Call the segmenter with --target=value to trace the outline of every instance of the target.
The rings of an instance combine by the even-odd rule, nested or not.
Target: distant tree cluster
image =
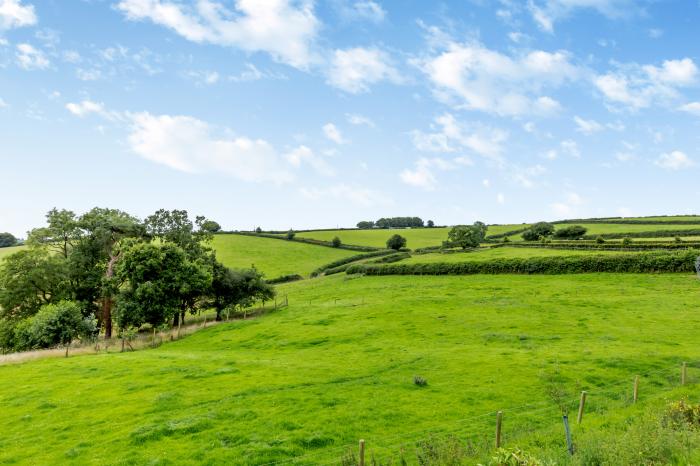
[[[16,237],[10,233],[6,232],[2,233],[0,233],[0,248],[14,246],[18,244],[18,241]]]
[[[452,227],[448,234],[448,242],[451,244],[457,245],[464,249],[478,247],[483,241],[486,235],[487,227],[483,222],[478,221],[471,225],[459,225]]]
[[[585,227],[578,225],[574,225],[568,226],[558,229],[551,223],[545,222],[539,222],[534,224],[522,234],[522,238],[526,241],[537,241],[551,238],[571,240],[581,239],[588,231]]]
[[[221,230],[216,222],[198,216],[193,222],[184,210],[160,210],[142,221],[120,210],[96,208],[80,216],[71,211],[53,209],[47,215],[47,226],[31,230],[27,242],[28,248],[7,256],[0,265],[0,351],[15,351],[69,344],[74,339],[88,340],[103,332],[106,338],[112,338],[115,323],[119,334],[132,332],[145,324],[156,326],[167,324],[177,325],[186,315],[204,309],[216,309],[218,319],[224,310],[247,306],[257,299],[270,299],[275,293],[256,269],[232,270],[220,263],[209,245],[213,232]]]
[[[424,221],[418,217],[392,217],[390,218],[381,218],[375,222],[369,221],[362,221],[357,224],[357,228],[364,229],[379,228],[383,229],[394,228],[407,228],[411,227],[416,228],[424,227]]]

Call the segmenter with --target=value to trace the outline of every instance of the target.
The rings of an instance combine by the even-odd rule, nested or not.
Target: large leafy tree
[[[387,248],[397,250],[399,250],[407,245],[407,239],[398,234],[394,234],[387,240],[386,244]]]
[[[60,254],[65,258],[68,258],[70,252],[82,235],[78,219],[75,213],[66,209],[59,210],[55,208],[46,214],[47,226],[35,229],[30,232],[27,242],[30,245],[44,245]]]
[[[536,241],[542,238],[546,238],[550,236],[554,233],[555,228],[553,224],[546,222],[539,222],[534,224],[527,230],[522,234],[522,238],[527,241]]]
[[[478,221],[471,225],[458,225],[453,227],[448,234],[448,240],[450,243],[459,245],[463,249],[478,247],[485,238],[487,227],[484,223]]]
[[[175,317],[182,309],[182,305],[194,297],[202,297],[210,288],[212,280],[210,270],[200,262],[190,260],[184,250],[175,244],[163,243],[148,243],[138,242],[130,245],[123,250],[123,255],[116,268],[115,280],[121,284],[117,308],[117,322],[120,328],[131,326],[139,326],[144,323],[159,325]]]
[[[221,315],[224,310],[230,307],[235,308],[236,306],[243,307],[248,306],[256,300],[268,300],[274,297],[275,291],[273,287],[265,282],[261,273],[254,269],[235,270],[226,267],[217,261],[213,261],[213,269],[212,282],[210,292],[211,304],[216,311],[216,320],[221,320]]]
[[[2,233],[0,233],[0,248],[4,247],[8,247],[16,245],[18,241],[16,237],[10,233],[6,232]]]
[[[0,318],[9,321],[16,321],[30,317],[37,313],[42,305],[57,302],[67,297],[69,293],[69,284],[67,278],[67,262],[62,256],[51,253],[43,248],[30,248],[7,256],[0,266]]]

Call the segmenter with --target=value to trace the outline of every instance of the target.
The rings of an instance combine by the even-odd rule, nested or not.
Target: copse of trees
[[[14,246],[18,244],[18,240],[15,236],[8,232],[2,232],[4,233],[0,233],[0,248]]]
[[[463,249],[478,247],[483,241],[486,235],[487,227],[484,223],[478,221],[471,225],[459,225],[452,227],[448,234],[448,242],[459,246]]]
[[[392,217],[390,218],[379,218],[376,222],[370,221],[361,221],[357,223],[357,227],[361,229],[382,228],[380,229],[397,228],[423,227],[424,223],[422,219],[418,217]]]
[[[554,225],[550,223],[546,222],[538,222],[533,225],[522,233],[522,238],[526,241],[536,241],[541,239],[550,237],[554,233],[555,229]]]
[[[394,234],[387,240],[386,245],[388,249],[393,249],[398,251],[406,246],[407,242],[406,238],[405,238],[398,234]]]
[[[216,223],[199,216],[193,222],[184,210],[160,210],[142,221],[120,210],[96,208],[80,216],[71,211],[54,209],[47,214],[47,226],[30,231],[27,242],[28,248],[6,257],[0,265],[0,350],[7,351],[47,347],[66,343],[66,339],[89,338],[101,331],[107,339],[112,337],[114,322],[120,335],[146,324],[157,326],[167,323],[177,325],[187,314],[214,307],[219,317],[225,309],[249,305],[257,299],[270,299],[275,293],[257,270],[230,270],[217,261],[214,251],[208,246]],[[66,337],[36,337],[41,334],[62,335]],[[76,309],[81,319],[76,319]]]
[[[557,229],[554,232],[553,237],[557,239],[568,239],[566,240],[580,239],[586,234],[588,230],[584,227],[579,225],[573,225],[568,227]]]

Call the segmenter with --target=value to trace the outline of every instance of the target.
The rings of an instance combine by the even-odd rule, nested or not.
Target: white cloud
[[[370,91],[370,86],[382,81],[389,81],[395,83],[403,82],[397,70],[392,66],[390,58],[387,53],[378,49],[358,47],[344,50],[336,50],[328,73],[327,82],[331,85],[347,92],[356,94]]]
[[[594,120],[586,120],[578,116],[574,116],[574,120],[577,126],[576,131],[580,132],[584,134],[589,135],[600,131],[604,129],[603,125]]]
[[[393,204],[393,200],[374,190],[358,186],[354,186],[343,184],[339,184],[325,189],[315,188],[301,188],[300,192],[306,199],[317,201],[331,198],[346,201],[363,207],[382,206],[388,206]]]
[[[354,1],[351,5],[345,4],[341,7],[340,12],[343,17],[350,20],[365,20],[377,24],[382,22],[386,16],[386,12],[379,3],[369,0],[363,0],[361,1]]]
[[[543,154],[543,157],[549,160],[554,160],[558,157],[558,153],[556,150],[552,149],[547,151]]]
[[[23,4],[21,0],[0,0],[0,31],[27,26],[31,26],[37,24],[37,19],[33,5],[29,4]]]
[[[207,85],[211,85],[215,84],[219,81],[221,76],[218,72],[214,71],[193,71],[185,72],[185,76],[195,81],[196,85],[200,86]]]
[[[37,49],[31,45],[26,43],[17,44],[16,56],[18,65],[26,70],[40,70],[48,68],[50,65],[50,61],[41,50]]]
[[[560,143],[562,152],[574,158],[581,158],[581,153],[576,142],[572,140],[565,140]]]
[[[585,202],[583,198],[578,194],[574,192],[570,192],[566,194],[566,201],[553,203],[550,206],[555,214],[559,215],[564,216],[570,215],[575,212],[577,207],[583,205]]]
[[[678,97],[678,88],[692,85],[697,82],[698,68],[691,58],[686,58],[678,60],[668,60],[663,62],[661,66],[630,64],[618,66],[618,70],[595,77],[594,84],[603,95],[609,103],[622,105],[635,109],[646,108],[655,103],[663,103]]]
[[[504,194],[500,193],[498,193],[496,197],[497,203],[502,205],[505,204],[505,198]]]
[[[631,153],[627,152],[617,152],[615,155],[615,159],[619,161],[620,162],[627,162],[632,160],[636,157]]]
[[[335,176],[335,171],[325,160],[318,156],[309,148],[307,146],[301,145],[285,155],[286,160],[294,167],[299,167],[303,164],[308,164],[318,173],[324,176]]]
[[[323,131],[326,138],[340,145],[349,143],[343,136],[341,131],[332,123],[328,123],[323,126]]]
[[[82,60],[82,58],[78,51],[72,50],[67,50],[62,53],[63,60],[68,63],[77,64],[75,63],[80,63]]]
[[[153,115],[147,112],[129,114],[131,122],[128,142],[132,151],[146,159],[180,171],[191,173],[223,173],[242,180],[252,182],[268,182],[281,183],[290,181],[293,177],[284,166],[282,158],[271,144],[264,140],[245,137],[236,137],[232,139],[218,137],[213,134],[214,129],[207,123],[189,116]]]
[[[88,100],[84,100],[78,103],[70,103],[66,104],[66,109],[71,113],[76,116],[83,117],[87,116],[91,114],[95,114],[103,116],[107,115],[104,105],[100,103]]]
[[[689,168],[695,165],[693,160],[683,152],[677,150],[669,153],[664,153],[654,162],[656,165],[665,169],[674,170],[679,170]]]
[[[503,149],[503,144],[509,136],[505,131],[478,124],[461,124],[452,114],[446,113],[436,118],[434,128],[438,131],[430,133],[415,130],[411,133],[414,145],[419,150],[429,152],[440,152],[444,153],[467,149],[490,159],[499,160]]]
[[[422,157],[415,162],[414,169],[405,169],[400,172],[399,177],[405,184],[431,191],[435,189],[437,182],[435,171],[451,171],[457,169],[458,165],[467,166],[471,165],[471,161],[467,158],[463,157],[458,157],[452,160],[452,161],[437,157],[431,158]]]
[[[263,79],[286,80],[287,76],[281,73],[261,70],[251,63],[245,63],[245,69],[237,75],[230,75],[227,79],[233,82],[246,82],[255,81]]]
[[[512,166],[512,172],[511,176],[514,182],[525,188],[533,188],[535,185],[535,179],[541,176],[547,172],[547,169],[541,165],[535,165],[524,168],[520,168],[516,166]]]
[[[365,125],[372,128],[376,127],[375,123],[368,117],[358,114],[351,114],[349,113],[345,115],[347,120],[350,124],[358,126]]]
[[[690,113],[694,115],[700,116],[700,102],[693,102],[686,104],[682,105],[679,109],[680,110]]]
[[[542,93],[546,87],[557,87],[565,83],[577,79],[581,72],[577,66],[571,63],[569,53],[564,51],[548,52],[539,50],[531,51],[526,54],[512,57],[487,48],[477,43],[461,43],[450,42],[444,51],[428,59],[412,61],[430,78],[438,98],[459,108],[478,110],[503,116],[514,116],[526,114],[548,115],[559,111],[561,106],[555,99]]]
[[[544,31],[552,33],[554,29],[555,22],[566,18],[579,9],[592,9],[609,18],[622,18],[630,15],[634,8],[635,0],[546,0],[542,1],[528,0],[527,7],[538,27]]]
[[[210,0],[198,0],[191,6],[168,0],[122,0],[116,6],[130,21],[148,20],[171,29],[186,39],[198,43],[209,43],[225,46],[232,46],[251,52],[262,51],[268,53],[277,61],[299,68],[306,68],[315,60],[312,49],[320,24],[313,11],[313,2],[309,0],[236,0],[233,10]]]
[[[486,188],[490,188],[491,184],[490,180],[488,179],[483,179],[482,181],[482,185]]]
[[[92,81],[99,80],[102,76],[101,71],[95,68],[89,69],[84,69],[80,68],[76,70],[76,76],[79,80],[86,81]]]
[[[9,107],[9,106],[1,97],[0,100],[0,109]]]

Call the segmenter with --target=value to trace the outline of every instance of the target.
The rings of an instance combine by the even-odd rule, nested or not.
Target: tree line
[[[377,228],[381,229],[396,228],[420,228],[426,226],[430,228],[434,227],[434,223],[432,220],[428,220],[427,224],[419,217],[393,217],[389,218],[381,218],[376,221],[361,221],[357,223],[357,228],[362,229],[368,229]]]
[[[146,324],[154,327],[176,325],[184,321],[186,315],[213,308],[219,321],[224,311],[235,310],[252,305],[256,300],[268,300],[274,297],[274,290],[256,269],[231,269],[219,262],[209,243],[220,225],[199,215],[192,221],[185,210],[159,210],[142,221],[127,213],[116,209],[95,208],[80,216],[71,211],[54,209],[47,213],[47,226],[31,230],[26,241],[28,248],[7,256],[0,266],[0,349],[5,352],[49,347],[69,343],[75,339],[94,339],[101,333],[107,338],[113,337],[114,327],[120,336]]]

